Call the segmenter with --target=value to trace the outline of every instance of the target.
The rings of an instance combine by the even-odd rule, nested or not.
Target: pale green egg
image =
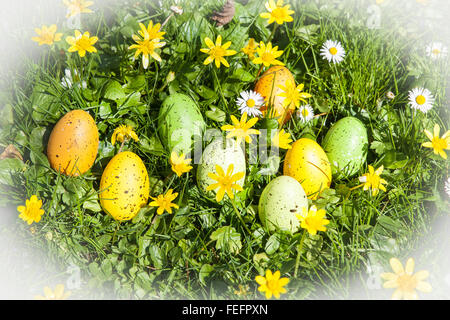
[[[264,227],[271,231],[281,230],[293,233],[297,231],[300,226],[300,222],[296,216],[296,214],[301,214],[303,208],[308,208],[308,202],[306,194],[300,183],[295,179],[289,176],[279,176],[271,181],[265,188],[262,193],[259,201],[258,210],[260,219]]]
[[[345,117],[336,122],[327,133],[322,143],[322,146],[326,153],[330,162],[332,169],[333,178],[336,179],[348,178],[356,174],[364,164],[367,158],[368,144],[368,139],[367,130],[363,123],[358,119],[354,117]]]

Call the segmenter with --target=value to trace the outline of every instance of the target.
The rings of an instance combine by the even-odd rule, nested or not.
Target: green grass
[[[62,40],[55,48],[41,47],[38,58],[24,57],[23,73],[9,77],[2,98],[0,143],[5,146],[11,143],[24,155],[25,164],[18,160],[1,163],[2,203],[10,205],[10,215],[15,216],[15,207],[35,193],[44,201],[45,215],[32,236],[27,225],[19,219],[13,219],[1,233],[4,239],[11,239],[11,234],[17,232],[31,251],[36,247],[45,252],[46,262],[59,266],[62,273],[71,262],[80,267],[84,281],[82,287],[73,291],[73,297],[88,298],[116,297],[121,298],[187,298],[198,299],[263,298],[253,278],[267,269],[278,270],[291,279],[285,299],[345,298],[353,297],[366,298],[390,298],[390,290],[366,289],[368,264],[390,271],[389,257],[398,257],[403,262],[414,255],[418,271],[423,266],[432,273],[433,297],[445,297],[445,285],[436,279],[448,261],[440,252],[449,246],[440,241],[442,225],[448,225],[448,199],[442,188],[448,173],[448,163],[420,146],[427,139],[422,132],[437,123],[448,129],[448,60],[433,62],[425,56],[425,39],[440,39],[432,30],[410,22],[421,5],[409,0],[411,8],[408,14],[388,4],[381,7],[382,23],[378,29],[367,29],[367,8],[373,1],[291,1],[296,14],[294,22],[278,28],[273,41],[284,53],[280,58],[313,97],[310,102],[316,113],[325,113],[306,125],[291,120],[286,128],[296,140],[309,133],[320,143],[332,123],[345,116],[354,116],[362,120],[368,129],[370,148],[366,163],[377,167],[383,164],[386,169],[383,176],[388,182],[388,191],[375,197],[360,189],[348,191],[359,184],[357,177],[367,171],[365,166],[356,177],[335,182],[315,204],[326,209],[330,224],[327,231],[305,238],[297,279],[293,277],[298,244],[302,234],[267,233],[261,225],[257,213],[259,197],[266,184],[276,176],[259,176],[262,164],[249,165],[245,189],[238,197],[238,207],[251,234],[247,232],[228,201],[221,205],[207,199],[196,186],[195,169],[181,178],[169,177],[168,152],[160,143],[157,133],[157,116],[162,100],[173,92],[183,92],[198,102],[209,128],[219,128],[233,115],[240,116],[234,102],[242,90],[252,89],[258,69],[241,54],[229,58],[230,68],[217,71],[214,66],[204,66],[203,39],[221,34],[238,52],[250,37],[265,41],[273,29],[255,14],[264,11],[263,2],[250,0],[246,5],[238,4],[235,19],[223,28],[215,28],[205,17],[215,9],[214,1],[184,1],[184,15],[173,17],[165,28],[167,45],[162,52],[162,63],[151,62],[148,70],[142,70],[140,58],[133,62],[128,48],[140,22],[162,22],[168,14],[168,2],[162,12],[153,1],[129,1],[95,7],[95,14],[83,15],[83,27],[99,37],[98,54],[89,54],[83,61],[74,54],[59,52],[68,48]],[[142,158],[153,181],[153,196],[171,187],[181,194],[177,199],[180,208],[172,215],[157,216],[154,208],[144,208],[133,221],[119,224],[101,210],[98,200],[99,181],[105,166],[118,149],[110,144],[111,133],[122,122],[134,126],[141,142],[124,145]],[[53,126],[67,111],[80,108],[89,111],[97,123],[101,141],[95,165],[89,173],[77,178],[61,176],[50,168],[45,154],[46,142]],[[412,112],[407,103],[408,91],[416,86],[426,86],[436,97],[436,106],[426,115]],[[344,63],[335,67],[319,57],[320,48],[327,39],[340,40],[347,53]],[[60,85],[65,68],[76,69],[88,83],[87,90],[74,84],[68,91]],[[116,81],[130,99],[112,100],[107,91]],[[225,122],[206,117],[206,112],[214,106],[226,114]],[[225,240],[222,246],[210,238],[218,229]],[[239,285],[248,285],[248,293],[245,297],[235,295]],[[239,253],[231,253],[234,244],[228,237],[241,240]],[[165,79],[170,71],[176,72],[176,79],[168,84]],[[32,288],[45,281],[45,276],[38,274]],[[396,95],[392,101],[385,96],[390,91]],[[72,31],[61,28],[67,36]]]

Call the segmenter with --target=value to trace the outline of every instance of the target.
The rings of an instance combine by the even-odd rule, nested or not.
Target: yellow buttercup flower
[[[267,45],[261,41],[259,46],[260,47],[256,48],[256,53],[259,55],[253,59],[252,62],[256,64],[262,64],[266,67],[270,66],[271,65],[277,65],[284,66],[284,63],[276,59],[282,55],[283,54],[282,50],[278,51],[278,46],[276,46],[272,48],[272,45],[270,41]]]
[[[63,0],[63,3],[67,6],[68,10],[68,12],[65,18],[69,18],[82,13],[90,13],[94,12],[90,9],[87,8],[92,5],[93,5],[93,1],[79,0]]]
[[[326,213],[324,209],[317,210],[317,208],[314,204],[309,210],[305,207],[302,208],[302,213],[295,216],[300,220],[301,224],[301,228],[306,229],[311,235],[315,235],[319,231],[326,231],[325,225],[329,225],[329,220],[324,218]]]
[[[37,196],[36,195],[32,195],[30,199],[26,200],[26,202],[25,206],[18,206],[17,209],[20,214],[19,217],[28,223],[28,225],[32,224],[34,222],[38,223],[41,219],[42,214],[43,215],[45,211],[41,209],[42,205],[42,200],[38,200]]]
[[[40,30],[39,28],[35,28],[35,32],[39,35],[37,37],[33,37],[32,40],[36,42],[38,42],[39,46],[43,45],[44,44],[51,45],[55,42],[56,42],[60,41],[62,37],[62,33],[56,33],[57,29],[57,28],[56,24],[54,24],[49,26],[43,25]]]
[[[282,131],[277,131],[273,138],[272,139],[272,144],[276,147],[283,149],[290,149],[293,147],[289,144],[293,141],[290,137],[290,135],[288,132],[284,132],[284,129],[280,130]]]
[[[52,289],[46,286],[44,289],[44,296],[39,295],[35,296],[35,300],[65,300],[71,295],[71,291],[64,292],[64,285],[62,284],[57,284],[54,291],[50,290]]]
[[[247,114],[248,113],[244,112],[239,120],[233,115],[231,115],[231,119],[234,125],[225,125],[220,128],[225,131],[231,131],[227,136],[227,138],[237,137],[237,143],[239,146],[243,139],[248,143],[252,143],[252,139],[250,135],[255,134],[260,134],[260,131],[255,129],[250,129],[255,125],[258,120],[257,116],[253,118],[247,122]]]
[[[387,183],[388,182],[380,177],[384,169],[383,165],[376,170],[370,165],[368,165],[369,171],[369,172],[360,177],[359,176],[359,181],[363,183],[364,184],[360,186],[364,186],[364,190],[367,190],[372,189],[372,195],[375,196],[378,194],[379,190],[382,190],[386,192],[386,188],[382,185]]]
[[[220,165],[216,165],[216,174],[212,173],[208,173],[208,177],[218,182],[212,184],[207,187],[207,191],[219,189],[216,194],[216,201],[219,202],[221,201],[226,193],[230,199],[233,199],[234,197],[233,189],[238,191],[242,191],[243,189],[241,186],[235,183],[244,177],[245,172],[239,172],[233,175],[234,165],[230,164],[227,169],[226,174],[223,169]]]
[[[126,139],[132,139],[138,142],[139,140],[138,136],[136,134],[131,126],[127,125],[119,125],[114,131],[112,135],[111,140],[112,145],[113,145],[117,142],[115,141],[122,142]]]
[[[217,68],[219,68],[222,63],[225,67],[229,67],[228,63],[224,57],[234,55],[237,53],[235,50],[227,50],[231,45],[231,40],[222,45],[222,38],[220,34],[216,40],[215,44],[207,36],[204,40],[205,44],[209,47],[200,49],[200,51],[209,55],[205,60],[203,64],[208,65],[214,61]]]
[[[278,87],[284,91],[277,95],[285,98],[283,102],[283,106],[284,108],[288,107],[292,110],[299,107],[301,102],[306,102],[305,99],[313,97],[310,94],[302,91],[304,87],[304,84],[300,84],[296,87],[295,84],[290,78],[284,86],[280,85]]]
[[[78,53],[80,57],[84,57],[86,54],[86,52],[97,52],[97,50],[93,45],[98,41],[98,37],[94,36],[90,38],[90,34],[87,30],[83,35],[79,30],[75,30],[75,37],[71,36],[70,36],[66,38],[66,42],[72,46],[67,50],[70,52],[78,52]]]
[[[380,275],[383,280],[386,280],[383,285],[384,288],[391,288],[396,289],[391,298],[395,300],[401,299],[410,300],[416,300],[418,297],[416,290],[426,293],[432,292],[432,288],[429,283],[424,281],[429,275],[428,271],[423,270],[413,274],[414,270],[414,258],[408,258],[404,269],[401,262],[395,258],[391,258],[389,262],[394,273],[383,273]]]
[[[251,60],[253,60],[255,57],[256,48],[260,45],[252,38],[250,38],[247,44],[242,50],[249,58]]]
[[[275,22],[280,25],[285,22],[289,22],[293,21],[293,17],[290,16],[295,13],[293,10],[290,10],[290,5],[283,6],[284,2],[283,0],[278,0],[276,4],[274,0],[270,0],[264,4],[268,12],[260,13],[260,17],[265,18],[263,19],[268,19],[268,24]]]
[[[169,189],[166,194],[162,194],[157,197],[158,198],[151,197],[149,197],[155,201],[150,202],[149,206],[158,207],[157,212],[158,215],[162,215],[166,210],[170,215],[172,212],[172,208],[178,209],[180,207],[176,204],[172,203],[172,202],[178,195],[178,193],[173,193],[173,189]]]
[[[266,274],[265,277],[261,276],[256,276],[255,281],[259,284],[258,291],[265,292],[266,299],[270,299],[273,296],[278,299],[280,298],[280,294],[288,292],[284,287],[289,283],[289,278],[280,278],[280,271],[276,271],[276,272],[272,274],[271,270],[266,270]]]
[[[179,178],[183,173],[189,172],[193,167],[189,165],[191,163],[192,159],[185,159],[185,155],[182,153],[179,157],[176,152],[171,152],[170,162],[172,169],[172,171],[176,173]]]
[[[428,130],[424,130],[424,131],[426,135],[430,140],[430,142],[426,142],[422,144],[422,146],[428,148],[432,148],[434,152],[434,154],[439,154],[443,159],[447,159],[447,155],[445,151],[443,150],[449,150],[450,148],[450,130],[446,131],[444,135],[440,138],[440,128],[438,124],[435,124],[434,129],[434,135],[429,131]]]
[[[167,42],[160,42],[166,32],[160,32],[161,25],[159,23],[153,26],[153,22],[151,20],[147,28],[141,23],[139,23],[141,30],[138,31],[140,37],[133,34],[132,37],[136,44],[131,45],[128,49],[131,50],[136,49],[135,56],[133,57],[137,58],[142,52],[142,61],[144,69],[148,69],[150,58],[150,56],[157,61],[161,63],[161,57],[155,50],[160,48],[164,46]]]

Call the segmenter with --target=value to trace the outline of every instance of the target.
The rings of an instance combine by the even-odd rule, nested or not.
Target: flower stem
[[[237,216],[242,224],[249,235],[251,235],[251,232],[246,225],[239,211],[236,206],[234,198],[232,199],[230,199],[230,201],[232,205]]]
[[[285,108],[283,115],[281,119],[281,122],[279,124],[279,130],[281,130],[287,117],[290,107],[290,105],[286,107]]]
[[[271,33],[268,38],[266,42],[268,43],[272,38],[274,35],[278,26],[278,24],[276,23],[274,23],[274,28],[273,28]]]
[[[297,251],[298,249],[297,258],[296,256],[296,261],[294,273],[294,278],[297,277],[298,267],[299,269],[300,258],[304,241],[306,233],[306,229],[304,229],[299,245]]]

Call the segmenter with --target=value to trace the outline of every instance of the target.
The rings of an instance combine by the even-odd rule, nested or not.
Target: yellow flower
[[[256,48],[260,45],[254,41],[256,40],[252,38],[250,38],[248,42],[246,47],[242,48],[242,51],[248,56],[250,60],[253,60],[255,57]]]
[[[126,139],[133,139],[137,142],[140,141],[138,137],[131,126],[127,125],[119,125],[114,131],[112,135],[111,140],[112,145],[114,145],[116,141],[121,142],[122,142]]]
[[[47,285],[44,289],[44,296],[39,295],[35,296],[35,300],[65,300],[71,295],[71,291],[64,292],[64,285],[62,284],[57,284],[54,291],[52,291]]]
[[[98,41],[98,37],[94,36],[90,38],[90,34],[87,30],[83,35],[79,30],[75,30],[75,37],[71,36],[70,36],[66,38],[66,42],[71,46],[68,50],[69,52],[73,52],[77,51],[80,57],[84,57],[87,51],[88,53],[97,52],[97,50],[93,45]]]
[[[132,36],[133,40],[138,44],[131,45],[128,50],[137,49],[134,57],[137,58],[142,52],[142,61],[144,69],[147,69],[149,64],[150,56],[156,60],[156,61],[161,62],[161,58],[155,50],[164,46],[167,42],[160,42],[166,32],[160,32],[161,25],[159,23],[153,26],[153,22],[151,20],[147,28],[141,23],[139,23],[141,30],[137,31],[141,37],[133,34]]]
[[[227,169],[226,175],[223,169],[220,165],[216,165],[216,174],[212,173],[208,173],[208,177],[218,182],[212,184],[207,187],[207,191],[215,190],[215,189],[219,188],[216,194],[216,201],[219,202],[221,201],[226,193],[230,199],[234,199],[233,189],[238,191],[242,191],[243,189],[241,186],[235,183],[244,177],[245,173],[244,172],[240,172],[233,174],[234,165],[230,164]]]
[[[329,225],[329,220],[324,218],[326,213],[324,209],[317,210],[317,208],[314,204],[309,210],[305,207],[302,208],[302,214],[296,214],[296,217],[300,220],[301,224],[301,228],[306,229],[311,235],[315,235],[319,231],[326,231],[325,225]]]
[[[441,137],[439,137],[440,132],[440,128],[438,124],[435,124],[434,129],[434,135],[432,135],[430,131],[426,130],[424,130],[424,131],[426,135],[430,140],[430,142],[426,142],[422,144],[422,146],[428,148],[432,148],[434,152],[434,154],[439,154],[443,159],[447,159],[447,155],[445,151],[443,150],[449,150],[450,148],[450,130],[449,130]]]
[[[163,214],[165,210],[166,211],[170,214],[172,213],[172,207],[176,209],[180,207],[176,204],[172,203],[172,202],[178,195],[178,193],[172,193],[174,189],[169,189],[166,194],[162,194],[157,197],[158,198],[150,197],[150,198],[154,200],[149,205],[154,207],[158,207],[157,212],[158,216],[159,215]]]
[[[283,66],[285,65],[281,61],[275,60],[283,54],[283,50],[278,51],[278,46],[276,46],[272,48],[272,45],[270,41],[266,46],[261,40],[259,47],[255,49],[257,50],[256,51],[259,56],[254,58],[252,62],[256,64],[261,64],[261,63],[266,67],[270,66],[271,65],[278,65]]]
[[[291,15],[295,13],[293,10],[290,10],[290,5],[285,5],[283,8],[283,0],[278,0],[276,4],[274,0],[270,0],[264,4],[268,11],[260,14],[261,18],[268,19],[268,24],[275,22],[280,25],[286,22],[290,22],[294,20]]]
[[[185,155],[183,153],[179,156],[174,152],[172,152],[171,155],[170,162],[172,167],[172,171],[176,173],[179,178],[183,173],[189,172],[193,167],[189,165],[191,163],[192,159],[185,159]]]
[[[276,271],[273,275],[270,270],[266,270],[266,277],[260,276],[256,276],[255,281],[259,284],[258,291],[265,292],[266,299],[271,299],[272,295],[279,299],[281,293],[285,293],[288,291],[283,287],[289,283],[289,278],[280,278],[280,271]]]
[[[93,1],[79,0],[63,0],[63,2],[68,8],[68,12],[65,18],[69,18],[82,13],[92,13],[93,11],[87,8],[92,5],[93,5]]]
[[[37,37],[33,37],[32,40],[39,43],[39,47],[40,46],[44,44],[51,45],[55,42],[56,42],[60,41],[62,37],[62,33],[56,33],[58,27],[54,24],[50,26],[43,25],[41,29],[37,28],[35,28],[35,32],[39,35]]]
[[[41,219],[42,214],[43,215],[45,211],[41,209],[42,205],[42,200],[38,200],[37,196],[36,195],[32,195],[30,199],[25,201],[27,202],[25,206],[18,206],[17,209],[20,214],[19,217],[28,223],[28,225],[32,224],[34,222],[38,223]]]
[[[222,38],[220,34],[216,40],[215,44],[207,37],[204,39],[205,43],[208,47],[207,49],[205,48],[200,49],[201,52],[209,54],[209,57],[205,59],[203,65],[207,65],[214,61],[217,68],[219,68],[222,63],[225,67],[229,67],[228,62],[223,57],[228,56],[235,55],[237,52],[233,50],[228,50],[231,44],[231,41],[229,41],[222,46]]]
[[[431,292],[432,288],[429,283],[424,281],[429,275],[428,271],[423,270],[413,274],[414,270],[414,262],[413,258],[409,258],[404,269],[401,262],[395,258],[390,258],[390,264],[394,273],[383,273],[380,275],[383,280],[386,280],[383,285],[384,288],[396,288],[391,298],[396,300],[400,299],[411,300],[416,300],[418,297],[416,290],[427,293]]]
[[[368,165],[369,171],[369,172],[360,177],[359,176],[359,181],[363,183],[364,189],[365,190],[373,189],[372,190],[372,195],[375,196],[378,194],[379,190],[382,190],[386,192],[386,188],[382,185],[387,183],[388,182],[380,177],[380,176],[384,169],[383,165],[376,170],[370,165]]]
[[[277,95],[285,98],[283,102],[283,106],[284,108],[288,107],[292,110],[299,107],[301,102],[306,102],[305,98],[306,99],[312,97],[311,94],[302,91],[304,87],[304,84],[300,84],[296,87],[294,82],[290,78],[284,86],[280,85],[278,87],[284,91]]]
[[[275,135],[272,139],[272,144],[276,147],[283,149],[291,149],[292,147],[290,144],[292,141],[288,132],[284,132],[284,129],[280,130],[282,131],[277,131]]]
[[[234,125],[225,125],[220,128],[225,131],[230,131],[226,138],[237,137],[237,143],[239,146],[243,139],[248,143],[252,142],[251,134],[260,134],[260,131],[255,129],[250,129],[255,125],[258,120],[257,116],[251,119],[247,123],[247,114],[248,113],[244,112],[240,120],[240,121],[233,115],[231,115],[231,119]]]

